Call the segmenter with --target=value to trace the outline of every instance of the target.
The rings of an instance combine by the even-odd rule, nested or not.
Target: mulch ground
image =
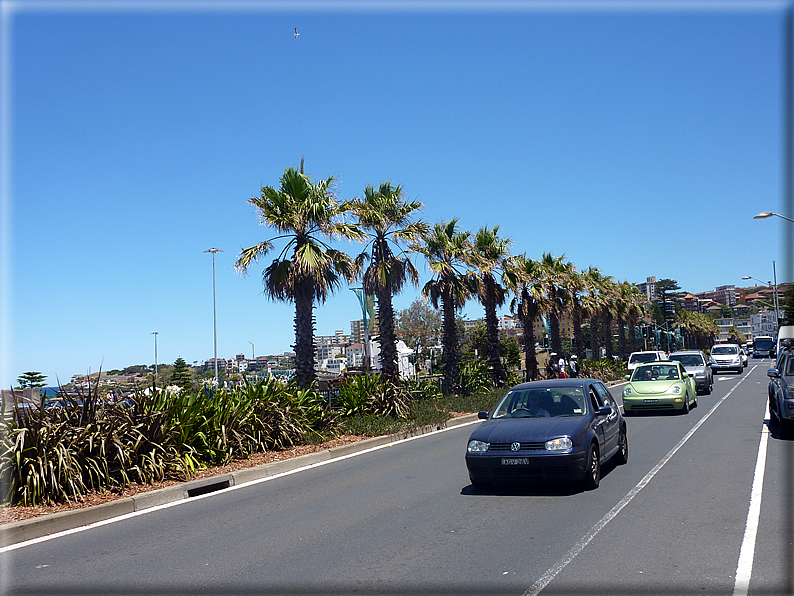
[[[185,479],[170,479],[150,484],[134,484],[116,491],[97,492],[93,491],[85,495],[82,499],[62,504],[27,507],[12,506],[8,507],[0,507],[0,525],[60,512],[93,506],[182,483]],[[234,460],[225,465],[207,468],[196,473],[190,480],[206,478],[320,451],[369,438],[364,436],[345,435],[316,445],[305,445],[283,450],[255,454],[251,458]]]

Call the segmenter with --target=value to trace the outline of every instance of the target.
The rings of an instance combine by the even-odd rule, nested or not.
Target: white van
[[[628,373],[631,373],[638,364],[663,360],[667,359],[666,353],[662,351],[643,351],[631,353],[628,359],[627,366]]]
[[[790,325],[786,326],[782,326],[779,328],[775,357],[780,353],[781,341],[785,339],[794,339],[794,325]]]

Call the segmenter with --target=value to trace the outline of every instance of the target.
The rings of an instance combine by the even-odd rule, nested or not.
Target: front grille
[[[541,451],[545,449],[545,442],[522,442],[519,451]],[[490,443],[489,451],[503,451],[512,452],[511,449],[512,442],[507,443]]]
[[[674,409],[674,406],[671,404],[639,404],[631,406],[631,411],[638,410],[653,410]]]

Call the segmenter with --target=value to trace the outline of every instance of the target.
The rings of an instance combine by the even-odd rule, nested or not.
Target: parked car
[[[627,363],[627,368],[630,373],[638,364],[643,363],[657,361],[666,359],[666,354],[662,351],[642,351],[630,353]]]
[[[768,394],[770,415],[771,421],[780,425],[781,430],[788,432],[794,431],[794,339],[784,339],[781,343],[781,349],[776,360],[775,367],[768,370],[766,375],[769,377]]]
[[[595,379],[568,378],[525,383],[515,386],[508,390],[491,412],[479,412],[479,417],[485,421],[470,436],[465,457],[471,483],[477,487],[496,481],[579,481],[589,490],[598,487],[601,477],[601,465],[611,458],[618,464],[626,464],[628,457],[628,444],[625,421],[604,383]]]
[[[639,365],[631,375],[625,375],[630,382],[623,390],[623,402],[624,414],[629,415],[637,412],[649,410],[679,410],[683,413],[688,413],[691,407],[697,405],[696,398],[697,392],[694,378],[689,375],[681,361],[661,361],[653,363]]]
[[[710,360],[713,373],[722,370],[733,370],[739,373],[743,372],[744,368],[740,352],[740,347],[736,344],[717,344],[711,347]]]
[[[710,394],[713,387],[713,375],[710,363],[701,350],[687,350],[670,353],[669,360],[680,362],[684,367],[688,375],[695,379],[696,391],[703,394]]]

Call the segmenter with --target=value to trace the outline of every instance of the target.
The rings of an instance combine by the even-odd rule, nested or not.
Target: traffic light
[[[643,326],[642,329],[642,334],[643,338],[647,338],[648,336],[648,330],[647,326]]]
[[[543,341],[543,346],[544,348],[548,348],[549,346],[549,340],[548,336],[544,336]]]

